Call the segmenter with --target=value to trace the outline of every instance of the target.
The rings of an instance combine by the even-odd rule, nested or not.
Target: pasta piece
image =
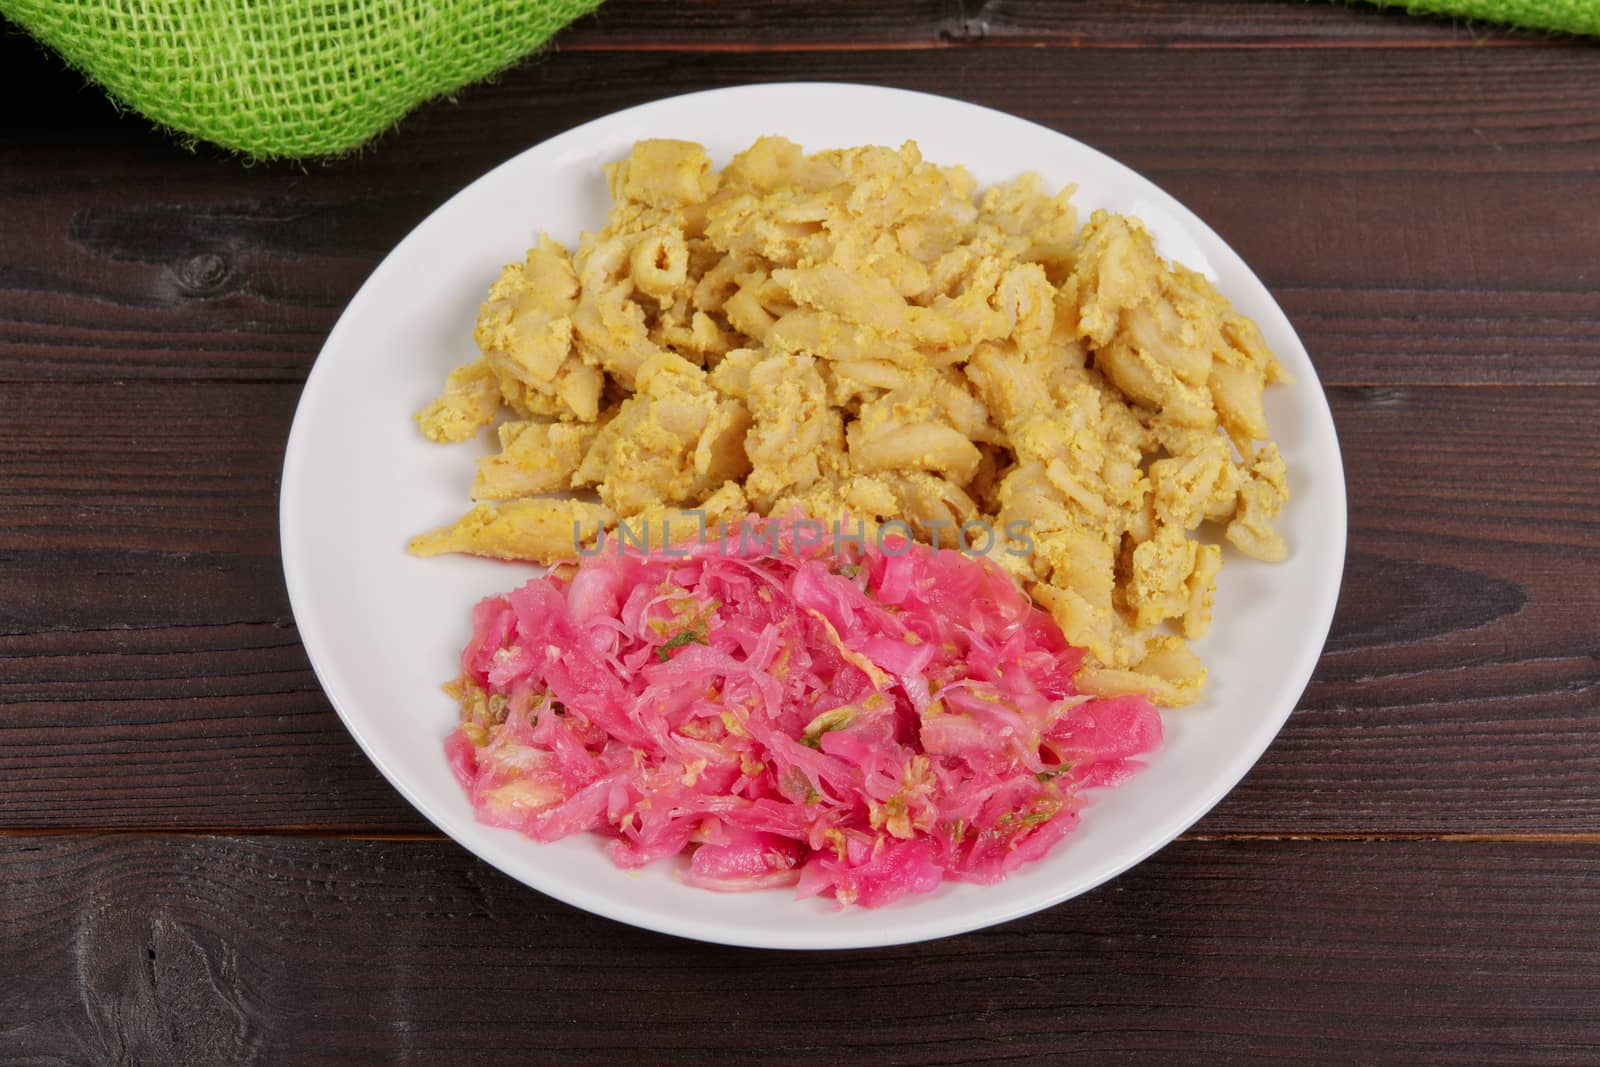
[[[1223,318],[1221,330],[1223,341],[1216,354],[1210,381],[1213,403],[1219,419],[1236,448],[1246,452],[1250,441],[1267,439],[1268,431],[1262,396],[1266,383],[1285,381],[1289,377],[1267,348],[1256,323],[1230,310]]]
[[[633,284],[624,277],[630,249],[629,241],[622,237],[613,237],[579,251],[579,293],[572,317],[578,351],[586,364],[599,369],[627,388],[632,390],[636,373],[642,364],[661,351],[651,340],[643,307],[630,299]]]
[[[1046,356],[1055,328],[1056,291],[1042,267],[1035,264],[1026,264],[1008,270],[999,280],[992,302],[1004,317],[1008,336],[1012,339],[1023,358],[1032,360]]]
[[[1237,492],[1238,481],[1226,440],[1215,434],[1200,434],[1191,439],[1192,450],[1150,463],[1149,473],[1156,513],[1163,522],[1187,530],[1193,530],[1207,517],[1220,509],[1228,510]]]
[[[635,244],[629,258],[629,276],[638,290],[654,298],[663,305],[669,303],[671,298],[687,279],[688,251],[681,232],[674,229],[661,228],[645,233]]]
[[[600,430],[600,424],[509,422],[499,426],[500,453],[480,460],[470,496],[475,500],[504,500],[567,489],[587,450]]]
[[[1193,652],[1174,635],[1160,635],[1150,641],[1151,649],[1137,665],[1131,668],[1083,667],[1074,678],[1079,691],[1095,696],[1108,697],[1139,693],[1146,695],[1159,706],[1178,707],[1192,703],[1199,697],[1207,672]]]
[[[751,502],[765,513],[784,494],[806,491],[819,480],[837,473],[840,464],[828,460],[842,451],[843,428],[840,416],[828,407],[825,386],[810,356],[768,356],[749,370],[747,395],[753,422],[744,446],[752,467],[745,486]]]
[[[590,450],[602,472],[597,481],[600,498],[620,516],[632,515],[653,506],[691,503],[727,480],[742,477],[750,467],[741,445],[749,424],[749,414],[740,400],[722,397],[707,383],[705,372],[674,355],[662,353],[640,367],[637,380],[639,391],[623,402],[617,416],[596,439]],[[595,473],[586,457],[577,474],[586,481]]]
[[[1210,627],[1213,609],[1216,579],[1222,564],[1222,551],[1217,545],[1200,545],[1197,550],[1195,565],[1186,583],[1187,602],[1183,613],[1181,629],[1184,637],[1191,640],[1203,637]]]
[[[735,526],[749,514],[749,506],[738,483],[730,480],[693,508],[668,507],[659,505],[648,508],[632,518],[618,521],[618,542],[624,539],[620,530],[625,523],[630,532],[628,542],[638,544],[641,540],[658,547],[718,539],[726,526]]]
[[[1133,546],[1128,555],[1128,576],[1122,588],[1123,598],[1135,627],[1142,629],[1150,628],[1168,619],[1182,617],[1189,608],[1192,597],[1189,582],[1196,569],[1199,545],[1185,536],[1182,527],[1162,524],[1152,537]]]
[[[850,426],[847,433],[851,463],[855,469],[867,472],[922,470],[946,474],[963,483],[971,479],[982,456],[971,440],[949,425],[935,420],[902,422],[889,415],[878,417],[878,410],[888,401],[886,396],[866,406],[870,410]]]
[[[604,379],[595,368],[584,365],[574,354],[572,313],[576,305],[577,283],[566,249],[542,234],[539,245],[531,250],[523,263],[507,265],[481,308],[474,337],[499,381],[502,399],[524,417],[595,419]]]
[[[1271,527],[1271,522],[1288,496],[1285,466],[1276,446],[1270,443],[1262,446],[1251,466],[1248,479],[1239,489],[1238,510],[1224,532],[1227,539],[1248,556],[1267,562],[1280,562],[1288,556],[1287,545],[1281,534]]]
[[[717,189],[719,179],[703,147],[693,142],[669,139],[648,139],[637,142],[624,162],[614,166],[609,175],[614,197],[619,200],[630,200],[656,207],[672,207],[688,203],[702,203]]]
[[[476,505],[454,523],[416,537],[410,542],[409,551],[417,556],[432,556],[447,553],[462,553],[505,560],[528,561],[546,565],[576,556],[581,545],[592,544],[606,524],[612,522],[616,515],[603,505],[577,500],[530,498],[499,504],[484,503]]]
[[[488,363],[481,358],[451,371],[441,394],[415,416],[423,435],[436,442],[456,442],[468,439],[493,420],[500,402],[500,389],[498,381]]]

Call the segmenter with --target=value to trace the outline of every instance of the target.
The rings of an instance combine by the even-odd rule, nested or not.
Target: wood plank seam
[[[1119,39],[1070,34],[1044,35],[1022,38],[973,36],[957,33],[924,40],[902,41],[818,41],[784,40],[725,42],[624,41],[584,40],[555,44],[550,51],[574,54],[641,53],[725,55],[730,54],[769,54],[907,52],[981,48],[1006,49],[1229,51],[1302,51],[1363,50],[1449,51],[1465,49],[1550,47],[1550,41],[1532,37],[1504,35],[1482,37],[1388,38],[1358,41],[1312,37],[1263,40],[1193,40],[1155,41],[1133,38]]]

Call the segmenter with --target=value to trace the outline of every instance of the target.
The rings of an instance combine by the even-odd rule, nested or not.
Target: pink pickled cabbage
[[[687,556],[607,551],[478,603],[455,692],[463,700],[462,725],[447,741],[447,756],[482,820],[548,842],[585,830],[603,835],[618,866],[637,867],[688,852],[686,882],[719,891],[795,885],[800,896],[827,895],[839,903],[877,907],[950,880],[991,883],[1044,854],[1075,826],[1083,788],[1119,784],[1161,740],[1160,717],[1143,697],[1093,699],[1076,693],[1072,681],[1082,655],[1000,569],[978,558],[901,542],[838,554],[796,543],[792,521],[752,520],[749,529],[777,533],[686,547]]]

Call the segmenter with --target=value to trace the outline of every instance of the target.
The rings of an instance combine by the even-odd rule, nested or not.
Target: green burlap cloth
[[[602,0],[0,0],[0,14],[28,31],[105,89],[115,101],[189,138],[211,141],[257,159],[340,154],[364,143],[419,104],[489,76],[537,48],[571,20],[596,8]],[[1600,0],[1375,0],[1410,10],[1586,35],[1600,35]]]
[[[1600,0],[1373,0],[1382,6],[1399,7],[1417,14],[1437,14],[1466,19],[1500,23],[1524,28],[1600,37]]]
[[[508,67],[542,44],[567,23],[599,6],[595,0],[0,0],[0,14],[25,29],[102,87],[116,102],[184,135],[213,142],[257,159],[341,154],[368,140],[424,101],[447,94]]]

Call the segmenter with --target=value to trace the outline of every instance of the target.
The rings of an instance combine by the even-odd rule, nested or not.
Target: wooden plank
[[[327,703],[291,625],[220,622],[208,625],[169,625],[0,637],[0,812],[0,830],[37,826],[237,827],[403,833],[430,832],[431,826],[385,782],[353,742]]]
[[[1592,994],[1600,963],[1600,849],[1523,843],[1178,843],[1103,888],[1032,917],[953,939],[886,949],[785,955],[692,943],[636,930],[560,906],[480,864],[452,844],[93,836],[0,841],[0,956],[11,979],[0,987],[0,1034],[10,1055],[24,1062],[245,1063],[615,1063],[634,1053],[653,1063],[741,1062],[943,1064],[1086,1056],[1095,1062],[1254,1061],[1310,1063],[1589,1064],[1600,1054]]]
[[[135,382],[7,385],[6,428],[0,439],[0,827],[239,826],[417,831],[427,829],[357,752],[323,698],[295,637],[276,555],[276,476],[297,389],[292,385]],[[1200,826],[1203,833],[1305,833],[1600,832],[1600,636],[1600,460],[1591,443],[1600,415],[1600,389],[1333,388],[1330,395],[1343,442],[1351,503],[1351,549],[1339,614],[1321,669],[1287,728],[1252,775]]]
[[[433,207],[487,168],[555,132],[622,107],[684,90],[790,78],[870,81],[968,97],[1069,133],[1130,163],[1191,205],[1247,258],[1292,316],[1328,381],[1346,384],[1471,383],[1600,384],[1600,296],[1590,282],[1600,262],[1600,110],[1600,50],[1554,45],[1534,50],[1461,50],[1422,65],[1404,48],[1295,51],[1115,50],[1060,51],[961,49],[924,54],[831,52],[804,55],[556,54],[417,114],[370,152],[336,164],[242,167],[214,150],[189,153],[57,78],[40,112],[18,116],[0,162],[0,380],[188,378],[301,381],[341,309],[383,254]],[[21,87],[41,65],[25,43],[0,38],[0,83]]]
[[[1363,4],[1286,2],[1279,0],[1161,0],[1132,4],[1111,0],[901,0],[865,5],[844,0],[791,0],[735,9],[707,0],[610,0],[594,14],[570,26],[555,42],[562,51],[608,51],[642,49],[785,51],[837,48],[926,48],[988,46],[1098,48],[1297,47],[1397,46],[1442,48],[1534,43],[1535,38],[1493,28],[1433,18],[1409,18],[1400,13]]]

